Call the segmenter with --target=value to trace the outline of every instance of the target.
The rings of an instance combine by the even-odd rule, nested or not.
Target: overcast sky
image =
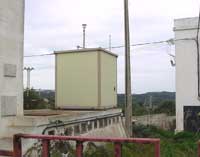
[[[123,0],[26,0],[25,31],[25,55],[31,55],[49,53],[53,52],[55,50],[62,50],[75,49],[77,45],[81,45],[82,41],[82,23],[87,23],[87,47],[108,47],[109,35],[110,33],[112,36],[112,46],[123,45],[124,41]],[[167,40],[174,37],[173,28],[173,20],[176,18],[181,18],[197,16],[199,3],[198,0],[130,0],[130,28],[131,44],[164,40]],[[131,49],[132,77],[132,89],[134,93],[141,93],[153,91],[175,91],[175,68],[170,66],[170,59],[171,59],[167,53],[175,53],[172,46],[165,44],[160,44],[156,45],[135,47]],[[54,56],[25,58],[25,66],[31,66],[36,69],[31,74],[31,85],[37,89],[54,89],[54,76]],[[124,48],[120,49],[113,49],[112,51],[118,54],[118,93],[124,93]],[[26,73],[24,73],[24,82],[26,82]]]

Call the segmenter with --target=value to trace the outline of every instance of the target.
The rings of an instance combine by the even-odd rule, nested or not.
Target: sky
[[[86,34],[86,45],[88,48],[101,47],[108,47],[109,43],[109,35],[112,35],[112,46],[124,45],[124,19],[123,0],[38,0],[27,0],[25,10],[25,33],[24,56],[51,53],[57,50],[63,50],[76,49],[77,45],[82,45],[82,24],[87,23]],[[131,44],[166,40],[174,38],[173,25],[173,19],[198,16],[198,11],[200,3],[198,0],[129,0],[130,28],[130,32]],[[167,53],[175,54],[173,46],[166,43],[160,44],[144,46],[131,47],[131,59],[132,93],[140,93],[160,91],[175,91],[175,67],[172,67],[170,63],[171,58]],[[24,62],[24,67],[34,67],[35,69],[31,74],[31,86],[37,89],[55,89],[55,60],[54,56],[47,56],[43,57],[33,57],[29,58],[25,57]],[[113,52],[119,55],[118,60],[118,93],[124,93],[124,48],[112,49]],[[24,85],[26,88],[26,72],[24,72]]]

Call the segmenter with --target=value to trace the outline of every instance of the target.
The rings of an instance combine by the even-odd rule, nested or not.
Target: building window
[[[75,125],[74,128],[74,135],[79,135],[80,133],[80,126],[79,125]]]
[[[81,133],[86,133],[87,131],[87,123],[82,123],[81,126]]]

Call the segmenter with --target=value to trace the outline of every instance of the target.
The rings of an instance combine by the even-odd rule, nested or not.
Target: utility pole
[[[86,46],[86,39],[85,41],[86,35],[86,30],[87,24],[82,24],[83,30],[83,48],[87,47]]]
[[[124,15],[125,33],[125,124],[126,130],[128,137],[132,137],[133,136],[132,129],[132,100],[131,83],[131,71],[130,54],[130,40],[129,23],[129,9],[128,0],[124,0]]]
[[[32,67],[26,67],[23,69],[27,71],[27,90],[30,90],[30,74],[32,70],[33,72],[34,68]]]

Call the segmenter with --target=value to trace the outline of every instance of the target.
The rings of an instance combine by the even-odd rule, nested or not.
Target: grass
[[[200,134],[197,134],[189,132],[182,132],[175,134],[171,131],[167,131],[159,129],[153,126],[148,126],[136,125],[138,126],[134,126],[133,130],[135,134],[135,136],[140,137],[156,138],[160,138],[161,142],[161,157],[196,157],[197,155],[197,142],[200,138]],[[150,152],[147,147],[144,152],[148,151]],[[146,155],[143,157],[149,157],[148,155],[146,156]]]
[[[144,138],[160,138],[161,142],[161,157],[196,157],[197,155],[197,142],[200,138],[200,134],[198,134],[187,132],[182,132],[175,134],[171,131],[167,131],[159,129],[153,126],[134,125],[133,130],[135,137]],[[154,149],[153,145],[149,144],[134,144],[124,143],[123,146],[122,150],[123,154],[124,157],[154,157]],[[109,143],[104,145],[98,146],[93,143],[88,143],[84,152],[84,157],[113,157],[114,155],[113,148],[113,144]],[[62,157],[60,152],[59,150],[60,146],[55,149],[54,147],[54,153],[52,153],[52,157]],[[71,153],[70,153],[69,157],[75,157],[74,151],[75,150],[68,146],[69,149]]]

